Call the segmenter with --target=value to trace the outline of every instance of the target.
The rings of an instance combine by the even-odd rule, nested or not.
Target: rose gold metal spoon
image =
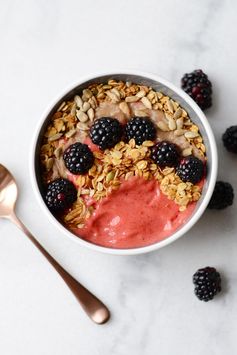
[[[19,227],[31,241],[35,245],[51,264],[60,275],[71,290],[81,305],[84,310],[87,314],[95,323],[100,324],[107,322],[110,316],[109,310],[107,308],[102,302],[91,293],[75,279],[60,265],[58,263],[41,245],[33,236],[29,231],[17,217],[14,210],[18,192],[17,187],[15,180],[11,174],[4,166],[0,164],[0,217],[9,219]]]

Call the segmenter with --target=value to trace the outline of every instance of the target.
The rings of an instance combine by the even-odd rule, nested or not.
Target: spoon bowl
[[[18,193],[17,186],[13,177],[9,171],[1,164],[0,165],[0,217],[7,218],[11,216],[12,212],[14,209],[17,198]]]
[[[15,206],[17,198],[18,192],[16,182],[14,178],[10,172],[0,163],[0,217],[9,219],[18,226],[38,249],[45,257],[55,269],[63,279],[67,285],[71,290],[81,305],[84,310],[87,314],[95,323],[100,324],[107,322],[110,316],[109,310],[107,308],[101,301],[69,274],[41,245],[15,214]]]

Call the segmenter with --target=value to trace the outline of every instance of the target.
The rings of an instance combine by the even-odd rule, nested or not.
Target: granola
[[[158,127],[158,139],[177,139],[182,148],[182,155],[185,157],[194,153],[204,161],[206,149],[198,127],[192,122],[187,113],[178,103],[162,93],[154,90],[150,87],[129,82],[117,81],[112,79],[105,83],[94,83],[70,100],[62,102],[52,117],[44,135],[40,153],[40,160],[42,167],[44,183],[48,183],[58,177],[65,177],[65,169],[62,156],[65,149],[71,144],[77,141],[82,142],[89,137],[89,129],[100,113],[101,107],[106,104],[112,105],[115,112],[120,114],[123,120],[129,119],[131,115],[144,116],[149,116]],[[184,183],[176,174],[174,168],[166,168],[162,169],[150,159],[150,148],[155,143],[151,141],[146,141],[140,146],[136,145],[133,139],[126,143],[122,141],[115,145],[112,149],[94,152],[95,159],[94,164],[87,174],[77,176],[74,182],[78,187],[78,198],[69,211],[63,217],[63,221],[69,225],[83,228],[85,221],[93,212],[93,206],[88,205],[85,198],[89,197],[97,201],[107,196],[114,190],[118,189],[123,180],[127,180],[133,177],[142,177],[147,180],[155,179],[159,182],[162,193],[179,205],[180,211],[184,211],[188,204],[199,199],[201,195],[201,187],[188,182]],[[156,121],[156,114],[161,114]]]

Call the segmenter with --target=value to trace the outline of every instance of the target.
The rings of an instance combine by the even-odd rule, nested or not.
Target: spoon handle
[[[109,310],[107,308],[101,301],[75,279],[54,259],[41,245],[34,237],[31,233],[14,213],[9,216],[10,220],[20,228],[31,241],[35,245],[51,264],[60,275],[73,293],[81,305],[84,310],[87,314],[95,323],[100,324],[107,322],[110,316]]]

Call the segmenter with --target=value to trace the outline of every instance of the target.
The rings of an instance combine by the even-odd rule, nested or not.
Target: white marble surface
[[[169,355],[219,355],[236,353],[237,309],[237,239],[236,201],[233,207],[221,212],[208,211],[188,235],[162,250],[141,256],[121,257],[99,254],[80,247],[55,230],[39,207],[30,185],[29,170],[29,153],[31,138],[40,115],[53,98],[72,82],[91,72],[127,68],[133,68],[156,73],[179,85],[180,78],[184,72],[202,67],[209,75],[214,85],[214,107],[206,113],[216,135],[220,159],[219,178],[232,182],[237,192],[236,173],[236,159],[225,151],[221,142],[221,134],[226,127],[236,122],[236,77],[237,35],[236,24],[237,3],[233,0],[192,0],[108,1],[76,0],[58,1],[36,0],[8,1],[0,0],[0,119],[1,125],[0,162],[8,166],[19,182],[20,194],[17,209],[18,214],[39,240],[71,273],[105,301],[112,313],[111,321],[103,326],[96,326],[87,318],[68,289],[39,253],[14,226],[6,221],[0,221],[0,355],[152,355],[156,354]],[[214,265],[223,273],[224,290],[216,300],[207,304],[200,302],[194,297],[191,279],[193,273],[198,267]]]

